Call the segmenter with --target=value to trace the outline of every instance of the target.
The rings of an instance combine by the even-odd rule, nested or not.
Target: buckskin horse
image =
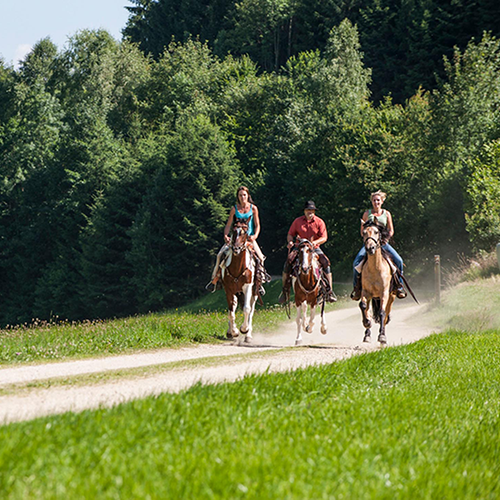
[[[295,345],[299,345],[303,342],[301,331],[303,329],[308,333],[312,333],[313,330],[317,304],[320,293],[323,298],[323,306],[325,293],[324,292],[321,279],[321,268],[318,257],[315,253],[313,244],[308,239],[301,239],[298,243],[296,271],[294,281],[294,286],[295,304],[297,308],[297,315],[296,319],[297,329],[297,333]],[[327,328],[324,316],[324,308],[321,309],[321,334],[327,334]],[[309,322],[306,325],[307,311],[307,305],[310,309]]]
[[[254,257],[247,241],[247,234],[248,226],[246,222],[240,219],[236,219],[233,228],[230,245],[230,251],[226,261],[222,267],[222,275],[221,273],[222,284],[225,291],[228,307],[228,325],[227,338],[238,338],[240,331],[245,337],[245,342],[251,342],[252,336],[252,322],[256,301],[258,296],[255,284],[255,275],[256,265]],[[235,314],[239,301],[243,311],[244,320],[238,332],[236,325],[236,321]]]
[[[359,306],[361,310],[363,326],[365,327],[364,342],[371,342],[371,319],[380,324],[378,341],[382,346],[387,343],[385,328],[390,320],[390,313],[395,297],[395,292],[391,290],[391,282],[393,278],[393,271],[391,265],[383,254],[382,247],[386,240],[387,234],[384,226],[378,224],[376,220],[363,223],[363,239],[367,256],[362,268],[361,279],[362,292]],[[372,301],[372,319],[369,312],[370,303]]]

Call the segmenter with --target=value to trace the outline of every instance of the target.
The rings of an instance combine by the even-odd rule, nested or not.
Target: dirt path
[[[378,343],[364,344],[359,310],[354,303],[351,307],[327,313],[328,334],[320,335],[318,322],[312,335],[303,334],[304,346],[292,349],[282,350],[294,345],[296,327],[294,320],[288,323],[275,333],[266,335],[255,332],[252,345],[238,345],[232,342],[222,345],[202,345],[190,348],[160,350],[152,353],[142,353],[95,359],[0,369],[0,389],[7,389],[7,394],[0,397],[0,423],[15,422],[52,414],[111,406],[134,399],[167,392],[178,392],[197,383],[211,384],[237,380],[248,374],[291,370],[310,365],[330,363],[358,353],[378,349]],[[387,333],[389,346],[413,342],[433,332],[432,328],[420,325],[418,319],[425,306],[413,306],[406,304],[396,304]],[[56,381],[80,375],[102,373],[150,366],[159,366],[151,375],[116,377],[109,381],[92,385],[70,384],[61,385]],[[54,387],[29,388],[26,384],[35,383],[49,380],[55,383]],[[189,360],[199,360],[195,365],[178,363]]]

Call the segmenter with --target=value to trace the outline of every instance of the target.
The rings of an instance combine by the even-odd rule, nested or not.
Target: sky
[[[122,40],[121,30],[125,27],[129,13],[125,7],[134,5],[128,0],[0,0],[0,56],[7,65],[12,64],[17,68],[19,63],[37,42],[47,37],[61,50],[65,47],[68,38],[83,29],[105,29],[117,40]]]

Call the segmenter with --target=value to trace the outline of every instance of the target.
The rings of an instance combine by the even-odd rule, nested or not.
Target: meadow
[[[498,498],[500,494],[500,327],[478,322],[474,309],[481,308],[481,316],[493,319],[499,306],[498,277],[461,285],[446,294],[441,306],[432,308],[421,320],[439,320],[443,325],[460,323],[465,329],[452,328],[412,344],[360,355],[342,362],[285,373],[250,376],[236,383],[211,386],[198,385],[185,392],[140,400],[107,409],[44,418],[0,427],[0,489],[3,498],[145,498],[372,499]]]

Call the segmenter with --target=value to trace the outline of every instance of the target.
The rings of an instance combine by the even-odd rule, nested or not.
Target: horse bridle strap
[[[373,240],[378,249],[379,246],[380,248],[380,241],[381,241],[380,237],[380,233],[379,232],[379,236],[378,240],[370,236],[365,239],[364,240],[364,245],[366,246],[367,241],[372,240]]]

